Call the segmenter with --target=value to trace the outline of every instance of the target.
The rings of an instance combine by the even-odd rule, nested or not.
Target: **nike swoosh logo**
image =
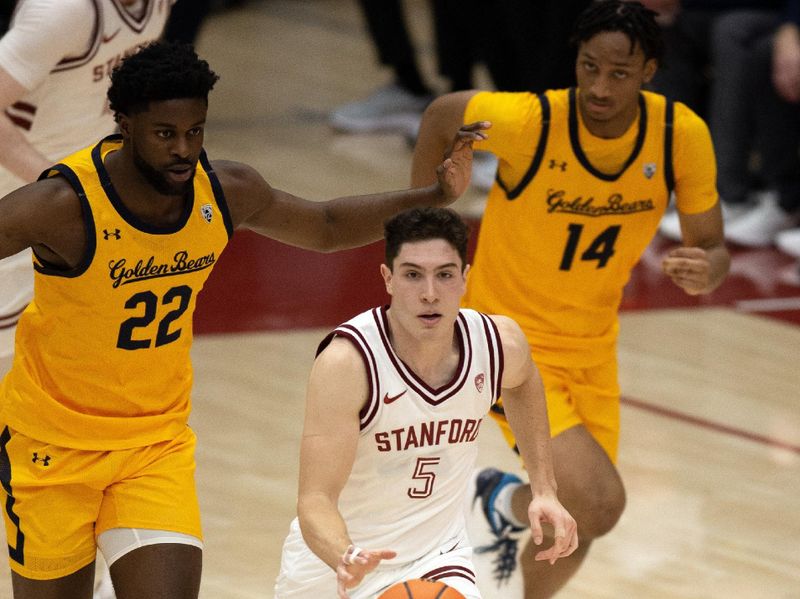
[[[389,396],[387,392],[384,396],[383,401],[387,405],[392,403],[395,401],[400,397],[406,393],[407,389],[405,390],[404,390],[400,393],[394,396]]]
[[[457,548],[459,544],[459,542],[455,542],[457,543],[454,545],[449,549],[445,551],[444,551],[440,549],[440,555],[443,555],[447,553],[451,552]]]
[[[104,43],[108,43],[111,41],[120,33],[121,29],[117,29],[114,33],[109,36],[103,36],[102,41]]]

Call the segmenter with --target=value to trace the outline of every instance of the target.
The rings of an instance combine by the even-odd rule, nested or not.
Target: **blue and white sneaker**
[[[493,574],[498,583],[507,583],[516,569],[517,563],[517,554],[519,540],[526,528],[515,525],[509,521],[495,509],[495,501],[500,490],[508,484],[518,484],[522,481],[514,474],[503,472],[494,468],[486,468],[478,473],[475,483],[476,487],[472,502],[473,506],[480,500],[483,513],[494,538],[490,543],[475,547],[476,554],[494,553],[493,566]]]

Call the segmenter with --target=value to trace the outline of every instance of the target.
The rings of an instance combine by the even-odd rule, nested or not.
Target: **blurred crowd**
[[[658,14],[667,39],[663,63],[649,88],[688,105],[709,123],[718,164],[718,186],[723,206],[727,241],[745,247],[777,246],[780,250],[800,260],[800,16],[800,0],[642,0]],[[484,64],[496,89],[540,91],[574,85],[574,50],[569,43],[571,22],[592,0],[533,2],[529,0],[500,0],[490,3],[448,0],[429,0],[434,24],[439,88],[423,79],[401,0],[358,0],[377,60],[387,69],[387,84],[367,96],[335,108],[330,115],[330,125],[341,132],[395,131],[414,138],[423,110],[437,93],[472,88],[475,63]],[[474,184],[486,190],[493,182],[496,165],[491,156],[476,156]],[[664,236],[677,241],[682,236],[676,212],[667,212],[659,229]],[[475,23],[481,23],[474,35],[462,35]]]

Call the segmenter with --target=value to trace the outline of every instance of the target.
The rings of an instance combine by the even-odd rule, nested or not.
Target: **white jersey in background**
[[[398,358],[389,342],[386,308],[377,308],[363,313],[340,326],[320,344],[320,352],[334,336],[348,337],[362,354],[369,379],[369,399],[360,414],[360,436],[352,471],[337,504],[355,545],[367,549],[390,549],[397,552],[397,558],[383,562],[351,593],[352,597],[370,596],[376,580],[390,580],[386,573],[413,569],[414,562],[441,555],[445,564],[439,568],[446,573],[448,549],[461,558],[451,566],[474,580],[474,574],[465,567],[471,553],[465,534],[464,503],[468,484],[477,462],[477,439],[482,420],[499,396],[503,362],[501,343],[496,327],[488,317],[473,310],[461,309],[455,325],[461,358],[452,380],[439,389],[431,389]],[[276,598],[302,596],[302,582],[329,578],[332,597],[336,586],[335,573],[306,547],[295,518],[284,546],[281,572],[276,587]]]
[[[110,70],[138,46],[159,38],[165,26],[173,0],[138,0],[126,6],[119,0],[19,0],[16,4],[9,30],[0,40],[0,66],[29,91],[5,111],[5,116],[13,122],[31,145],[54,163],[75,151],[93,144],[116,129],[106,98]],[[3,360],[13,353],[14,324],[32,296],[32,268],[30,250],[0,261],[0,378],[4,373]],[[0,165],[0,198],[28,182],[21,180]]]

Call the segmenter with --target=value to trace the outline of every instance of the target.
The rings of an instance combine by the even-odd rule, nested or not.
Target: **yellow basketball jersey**
[[[0,390],[0,420],[30,438],[77,449],[119,449],[142,446],[173,438],[185,429],[190,409],[192,318],[198,294],[231,235],[233,227],[221,188],[204,153],[197,167],[193,188],[179,222],[170,227],[155,227],[142,222],[125,207],[112,184],[103,163],[105,155],[121,147],[121,138],[113,135],[94,146],[75,153],[51,169],[45,176],[64,176],[80,198],[89,244],[84,262],[70,272],[52,268],[40,261],[35,261],[35,296],[18,323],[15,361]]]
[[[639,98],[639,117],[622,137],[610,140],[594,137],[582,123],[577,105],[576,89],[549,91],[539,96],[525,93],[479,93],[470,100],[463,121],[491,120],[489,139],[475,147],[494,152],[499,158],[498,178],[489,195],[464,304],[477,310],[510,315],[524,328],[538,361],[555,365],[587,367],[607,361],[614,350],[618,329],[617,312],[630,272],[653,237],[674,186],[684,212],[707,211],[716,201],[714,156],[706,126],[687,107],[666,101],[665,97],[643,91]],[[705,159],[688,166],[686,160],[699,155]],[[678,186],[675,171],[682,175]]]

